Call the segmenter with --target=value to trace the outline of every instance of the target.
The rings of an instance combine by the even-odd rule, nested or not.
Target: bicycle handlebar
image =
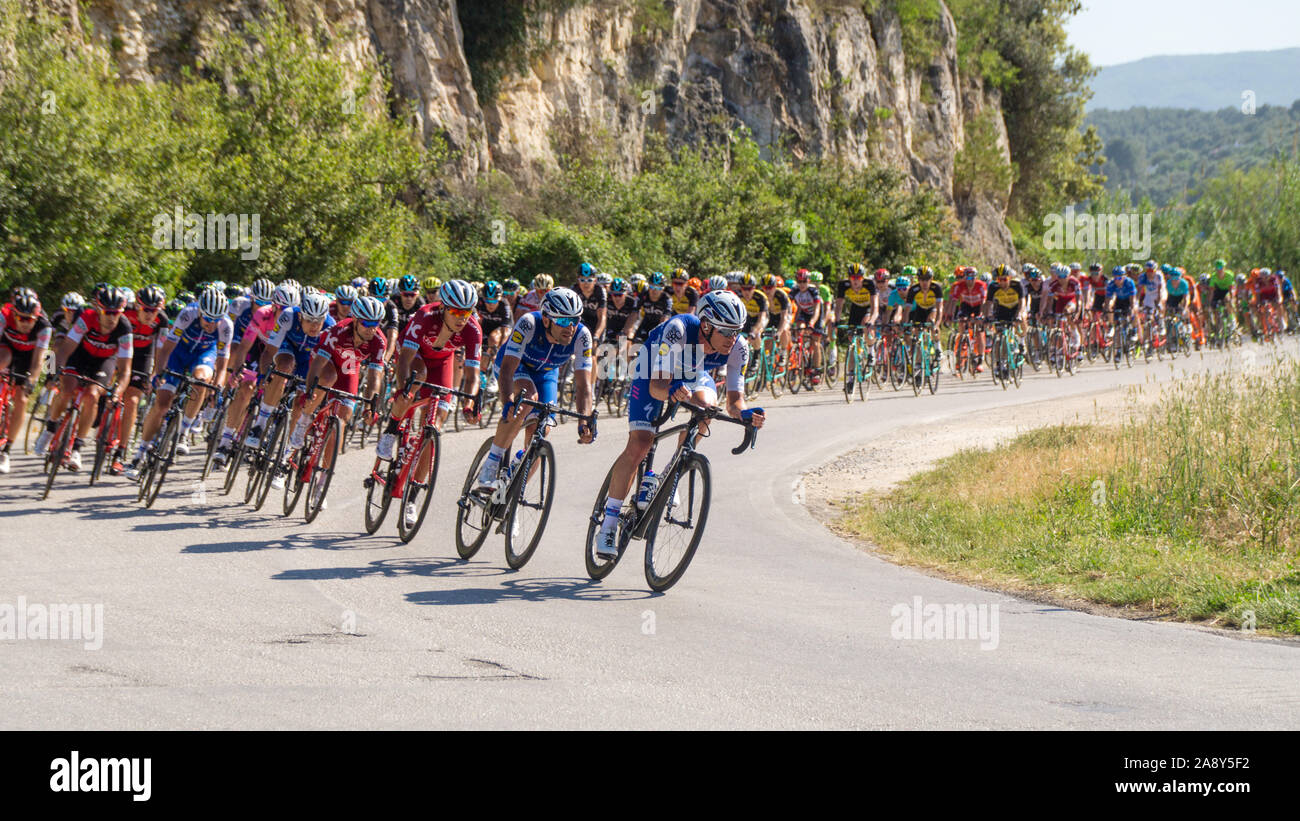
[[[168,369],[164,369],[163,374],[177,377],[182,380],[182,384],[190,384],[197,385],[211,389],[215,391],[220,390],[217,385],[192,378],[188,375],[183,373]]]
[[[749,422],[729,416],[719,406],[702,407],[689,402],[668,402],[664,411],[653,423],[653,427],[657,429],[673,415],[679,407],[684,407],[692,413],[693,420],[701,418],[715,419],[734,424],[741,425],[746,429],[742,443],[730,451],[736,456],[754,446],[756,442],[757,429]]]
[[[544,403],[529,399],[522,398],[516,401],[516,405],[525,406],[530,406],[542,411],[571,417],[580,421],[585,421],[590,423],[594,429],[597,421],[598,411],[593,407],[592,413],[585,415],[564,409],[552,404]]]

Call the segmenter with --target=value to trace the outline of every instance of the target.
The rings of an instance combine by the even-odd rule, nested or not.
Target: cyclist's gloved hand
[[[504,400],[502,404],[501,417],[503,421],[510,421],[511,419],[513,409],[515,404],[513,400]]]
[[[741,411],[741,417],[742,421],[755,427],[761,427],[765,420],[765,414],[763,408],[748,408]]]
[[[580,420],[578,427],[579,443],[584,444],[588,444],[595,441],[597,434],[596,426],[586,420]]]
[[[690,392],[686,388],[687,383],[683,380],[674,380],[670,383],[668,401],[685,401],[690,399]],[[677,395],[682,391],[686,391],[685,395]]]

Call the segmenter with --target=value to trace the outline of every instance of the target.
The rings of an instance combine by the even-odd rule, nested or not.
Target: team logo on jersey
[[[511,336],[511,341],[517,344],[523,344],[523,336],[521,331],[515,330]]]
[[[666,343],[661,343],[658,350],[658,355],[662,357],[667,356],[670,351],[670,346]]]

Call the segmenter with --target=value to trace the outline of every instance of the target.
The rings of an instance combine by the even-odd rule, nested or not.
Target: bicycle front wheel
[[[491,502],[487,499],[474,497],[471,491],[492,444],[492,436],[483,442],[470,466],[464,482],[458,503],[456,521],[456,543],[458,555],[465,560],[472,558],[482,546],[487,536],[493,519]]]
[[[507,501],[507,512],[505,522],[505,557],[508,565],[515,570],[522,568],[536,551],[548,519],[554,495],[555,477],[555,463],[553,449],[548,441],[543,440],[535,456],[524,459],[519,468],[522,475]]]
[[[685,572],[701,542],[707,520],[711,493],[709,463],[702,454],[694,453],[682,460],[674,476],[663,483],[647,514],[654,517],[646,529],[645,577],[650,589],[663,593],[677,583]]]
[[[169,412],[169,418],[161,436],[156,442],[158,443],[152,458],[151,480],[145,493],[144,500],[146,508],[151,508],[155,502],[171,463],[174,458],[181,434],[179,408],[175,408],[174,412]]]
[[[412,468],[407,478],[402,497],[401,514],[398,518],[398,531],[400,540],[404,543],[409,543],[420,529],[428,508],[436,482],[439,463],[440,443],[439,432],[431,427],[421,445]],[[414,520],[408,523],[407,514],[409,505],[414,505],[418,511]],[[424,481],[417,481],[415,477],[418,472],[425,472]]]
[[[206,480],[210,473],[217,449],[220,443],[225,426],[225,422],[229,408],[228,404],[223,404],[219,412],[215,416],[207,428],[207,434],[208,439],[204,464],[201,475],[201,480]]]
[[[67,415],[67,420],[63,425],[56,438],[50,442],[46,460],[47,479],[41,497],[42,501],[48,497],[58,471],[61,466],[70,446],[72,434],[79,421],[77,411],[73,410]]]
[[[612,466],[598,491],[590,517],[584,555],[584,562],[589,577],[593,580],[600,580],[606,577],[615,567],[625,551],[629,540],[619,523],[618,556],[612,560],[599,559],[596,555],[596,548],[605,513],[605,506],[613,471]],[[635,495],[643,477],[644,471],[642,466],[623,503],[623,510],[628,510],[627,506],[634,504]]]

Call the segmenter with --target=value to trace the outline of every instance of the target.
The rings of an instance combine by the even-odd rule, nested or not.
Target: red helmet
[[[797,282],[805,282],[809,280],[809,272],[807,268],[802,268],[797,271],[795,278]]]
[[[875,271],[874,278],[877,281],[885,281],[890,277],[890,272],[885,268],[880,268]]]

